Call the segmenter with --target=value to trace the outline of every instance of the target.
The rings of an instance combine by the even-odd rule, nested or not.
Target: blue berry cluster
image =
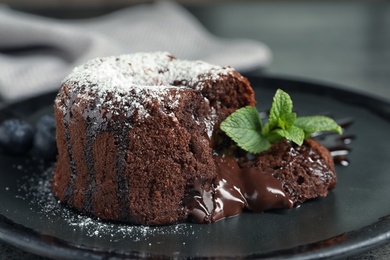
[[[53,116],[46,115],[39,118],[35,125],[35,127],[23,120],[19,119],[10,119],[3,121],[0,125],[0,146],[5,153],[15,155],[24,155],[30,152],[39,157],[44,159],[51,160],[55,158],[57,154],[56,140],[55,135],[55,120]]]

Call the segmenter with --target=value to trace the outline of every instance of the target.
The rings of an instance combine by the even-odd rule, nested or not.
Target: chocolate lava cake
[[[254,93],[247,79],[231,68],[211,65],[201,61],[178,60],[169,53],[158,52],[154,53],[142,53],[94,59],[76,68],[63,82],[54,104],[56,118],[58,155],[52,182],[52,188],[55,195],[61,202],[81,212],[104,220],[153,225],[161,225],[190,220],[200,223],[211,223],[226,217],[237,215],[245,209],[256,212],[280,208],[290,208],[307,200],[326,195],[329,189],[335,188],[336,178],[332,157],[327,149],[312,139],[307,139],[301,147],[286,141],[281,141],[272,145],[270,149],[255,156],[247,154],[235,146],[229,138],[219,130],[220,123],[233,112],[242,107],[255,105]]]
[[[188,213],[183,201],[186,196],[194,193],[194,182],[200,182],[201,187],[212,186],[217,174],[213,156],[212,139],[220,124],[229,114],[241,107],[255,104],[254,93],[247,79],[231,68],[211,65],[201,61],[178,60],[169,53],[142,53],[94,59],[76,68],[63,82],[54,104],[57,132],[56,137],[59,152],[52,182],[52,188],[55,195],[61,202],[79,211],[105,220],[120,221],[143,224],[167,224],[185,220]]]

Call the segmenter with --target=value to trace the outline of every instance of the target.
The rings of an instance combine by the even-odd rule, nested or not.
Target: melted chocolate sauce
[[[357,137],[354,135],[338,135],[334,133],[326,132],[317,132],[311,137],[320,143],[328,149],[333,157],[334,163],[340,165],[344,166],[348,166],[350,162],[347,157],[350,152],[352,148],[348,145]],[[349,128],[353,124],[353,120],[350,118],[346,118],[335,121],[345,130]]]
[[[199,179],[195,185],[195,189],[199,194],[188,201],[187,206],[189,211],[189,215],[196,223],[211,223],[227,217],[234,216],[240,214],[245,208],[255,212],[262,212],[269,209],[289,208],[293,208],[293,203],[284,192],[281,182],[275,178],[268,174],[264,174],[255,168],[240,168],[236,159],[232,156],[225,156],[215,155],[214,159],[216,163],[218,177],[215,185],[211,186],[203,187]]]
[[[214,155],[217,171],[217,181],[212,185],[206,184],[202,184],[202,180],[197,180],[194,187],[197,194],[191,198],[187,199],[185,203],[190,217],[194,222],[201,223],[211,223],[227,217],[238,215],[245,209],[255,212],[261,212],[271,209],[285,209],[292,208],[294,203],[285,192],[281,182],[270,174],[264,173],[256,168],[240,168],[234,156],[228,155]],[[327,132],[317,132],[312,137],[326,147],[330,152],[334,160],[335,164],[340,164],[345,166],[349,164],[347,156],[352,149],[347,145],[356,137],[352,135],[344,135],[340,136],[336,134]],[[354,122],[350,119],[337,120],[338,124],[345,130]]]

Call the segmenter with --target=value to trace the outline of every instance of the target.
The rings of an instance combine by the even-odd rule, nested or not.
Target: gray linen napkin
[[[58,20],[24,13],[9,9],[5,6],[0,6],[0,95],[4,100],[12,101],[58,89],[63,78],[76,66],[92,58],[97,57],[137,52],[156,51],[167,51],[182,59],[200,59],[215,64],[223,66],[229,65],[242,72],[263,67],[269,63],[271,58],[270,50],[260,42],[242,39],[233,40],[221,39],[211,34],[189,13],[182,7],[172,2],[157,1],[157,3],[126,8],[113,13],[98,17],[81,20]]]

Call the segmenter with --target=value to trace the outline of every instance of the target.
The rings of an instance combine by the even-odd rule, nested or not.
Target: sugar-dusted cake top
[[[200,81],[216,80],[222,75],[227,75],[234,70],[229,67],[223,67],[212,65],[202,61],[195,61],[179,60],[173,57],[170,53],[164,52],[156,52],[154,53],[139,53],[93,59],[83,65],[76,67],[73,72],[62,82],[66,84],[75,84],[79,86],[83,86],[88,90],[99,93],[112,92],[120,94],[126,94],[130,89],[139,88],[147,88],[152,87],[153,91],[158,91],[165,87],[181,87],[202,88],[201,84],[195,84]]]
[[[175,109],[183,99],[183,95],[188,95],[188,92],[198,93],[197,95],[203,96],[204,102],[209,103],[208,98],[202,94],[203,88],[212,86],[211,82],[217,81],[238,72],[231,68],[212,65],[202,61],[190,61],[177,59],[168,52],[156,52],[154,53],[139,53],[93,59],[83,65],[76,67],[62,83],[62,87],[56,100],[56,105],[66,114],[72,106],[87,107],[85,117],[102,118],[103,125],[113,117],[119,116],[130,117],[135,113],[139,119],[147,118],[150,114],[150,107],[157,106],[160,112],[176,120]],[[213,106],[210,115],[199,123],[205,125],[210,137],[213,126],[212,118],[215,114]]]

